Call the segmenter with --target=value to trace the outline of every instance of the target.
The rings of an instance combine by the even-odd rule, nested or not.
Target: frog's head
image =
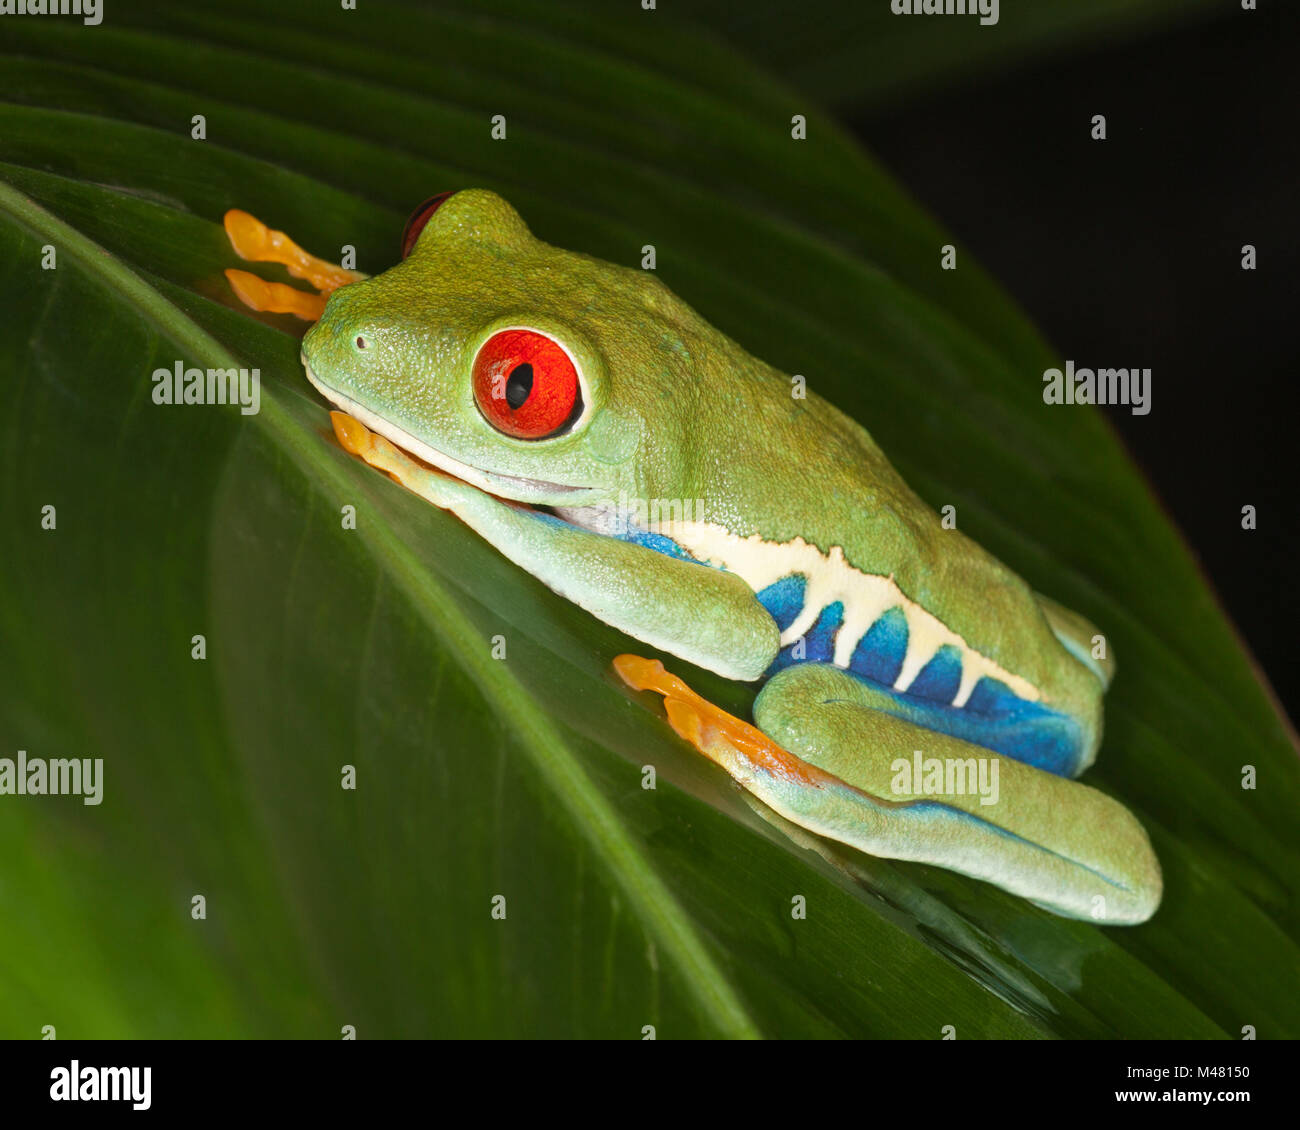
[[[410,454],[492,494],[525,502],[563,507],[597,505],[650,489],[669,490],[698,392],[688,342],[706,325],[648,272],[624,268],[547,245],[534,237],[511,205],[490,191],[468,190],[433,198],[413,215],[403,239],[404,260],[379,276],[341,288],[330,296],[323,316],[303,340],[303,360],[310,380],[329,400]]]

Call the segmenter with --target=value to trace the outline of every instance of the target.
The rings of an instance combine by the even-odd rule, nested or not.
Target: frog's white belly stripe
[[[943,645],[951,645],[960,652],[962,668],[960,684],[951,705],[963,707],[982,676],[1000,680],[1019,697],[1035,702],[1041,697],[1037,687],[968,645],[964,639],[923,607],[906,597],[891,577],[870,574],[858,570],[846,560],[841,547],[833,546],[828,555],[799,537],[788,543],[766,542],[758,534],[744,539],[711,522],[674,522],[668,535],[696,558],[739,575],[756,593],[795,573],[805,578],[803,610],[781,635],[781,646],[787,646],[809,632],[827,606],[841,601],[845,616],[835,638],[833,664],[848,669],[858,643],[880,617],[895,607],[903,611],[908,629],[906,656],[892,689],[904,692]]]

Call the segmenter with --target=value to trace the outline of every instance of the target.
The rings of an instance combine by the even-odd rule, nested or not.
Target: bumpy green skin
[[[981,653],[1037,686],[1043,703],[1078,720],[1087,736],[1087,764],[1101,739],[1101,696],[1110,671],[1089,659],[1091,624],[1045,600],[962,533],[950,529],[907,487],[863,428],[812,393],[792,397],[790,380],[711,327],[648,272],[617,266],[536,241],[511,205],[489,191],[467,190],[453,195],[432,217],[409,258],[380,276],[337,290],[303,345],[308,372],[324,394],[408,451],[412,440],[494,479],[469,486],[432,474],[420,493],[457,513],[506,554],[567,597],[635,637],[735,678],[757,679],[776,656],[778,631],[749,588],[730,573],[707,569],[593,532],[537,521],[501,499],[564,508],[616,505],[623,499],[700,499],[708,520],[735,535],[783,544],[801,538],[828,555],[835,546],[860,573],[893,578],[900,590]],[[1051,800],[1012,834],[1002,817],[954,853],[951,829],[936,828],[931,815],[862,841],[875,854],[922,858],[989,879],[1070,915],[1094,917],[1092,870],[1100,859],[1109,892],[1105,922],[1140,921],[1159,903],[1160,876],[1144,832],[1120,805],[1066,780],[1019,765],[1020,808],[1033,810],[1032,794]],[[571,432],[541,443],[502,435],[478,412],[470,372],[478,347],[499,329],[525,325],[563,342],[582,374],[586,411]],[[936,745],[931,731],[895,735],[888,748],[863,748],[872,727],[844,726],[842,747],[801,740],[798,732],[819,729],[822,706],[803,677],[786,671],[764,690],[757,722],[800,755],[854,781],[850,766]],[[843,824],[843,798],[782,795],[777,809],[807,827],[853,843]],[[859,685],[838,670],[822,668],[829,679]],[[864,802],[863,820],[874,821],[879,812]]]

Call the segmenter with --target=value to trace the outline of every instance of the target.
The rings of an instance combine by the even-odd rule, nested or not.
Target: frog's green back
[[[647,306],[675,340],[673,349],[657,356],[637,355],[633,366],[612,365],[612,403],[626,402],[619,381],[626,375],[644,412],[648,382],[660,411],[671,416],[671,427],[646,431],[639,498],[679,498],[698,520],[676,525],[674,538],[694,555],[742,574],[758,592],[793,572],[804,577],[804,615],[796,625],[796,636],[814,625],[813,614],[837,602],[844,604],[837,660],[849,660],[847,640],[861,637],[888,609],[903,606],[916,652],[909,652],[906,674],[919,675],[928,656],[946,643],[963,650],[965,702],[978,674],[987,673],[1023,694],[1077,719],[1085,730],[1079,767],[1090,762],[1099,738],[1103,681],[1087,660],[1092,626],[1052,604],[1052,619],[1027,584],[960,531],[944,527],[938,516],[903,481],[864,427],[797,382],[750,355],[657,285]]]

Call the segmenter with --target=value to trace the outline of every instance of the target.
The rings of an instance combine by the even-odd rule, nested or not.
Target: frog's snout
[[[299,357],[301,364],[309,370],[312,366],[312,360],[317,351],[314,347],[315,340],[318,340],[318,328],[321,323],[317,322],[307,332],[301,341]]]
[[[323,319],[311,327],[302,340],[300,348],[299,359],[310,379],[315,382],[318,374],[329,374],[340,366],[330,364],[331,344],[334,335],[327,329],[323,329]]]

